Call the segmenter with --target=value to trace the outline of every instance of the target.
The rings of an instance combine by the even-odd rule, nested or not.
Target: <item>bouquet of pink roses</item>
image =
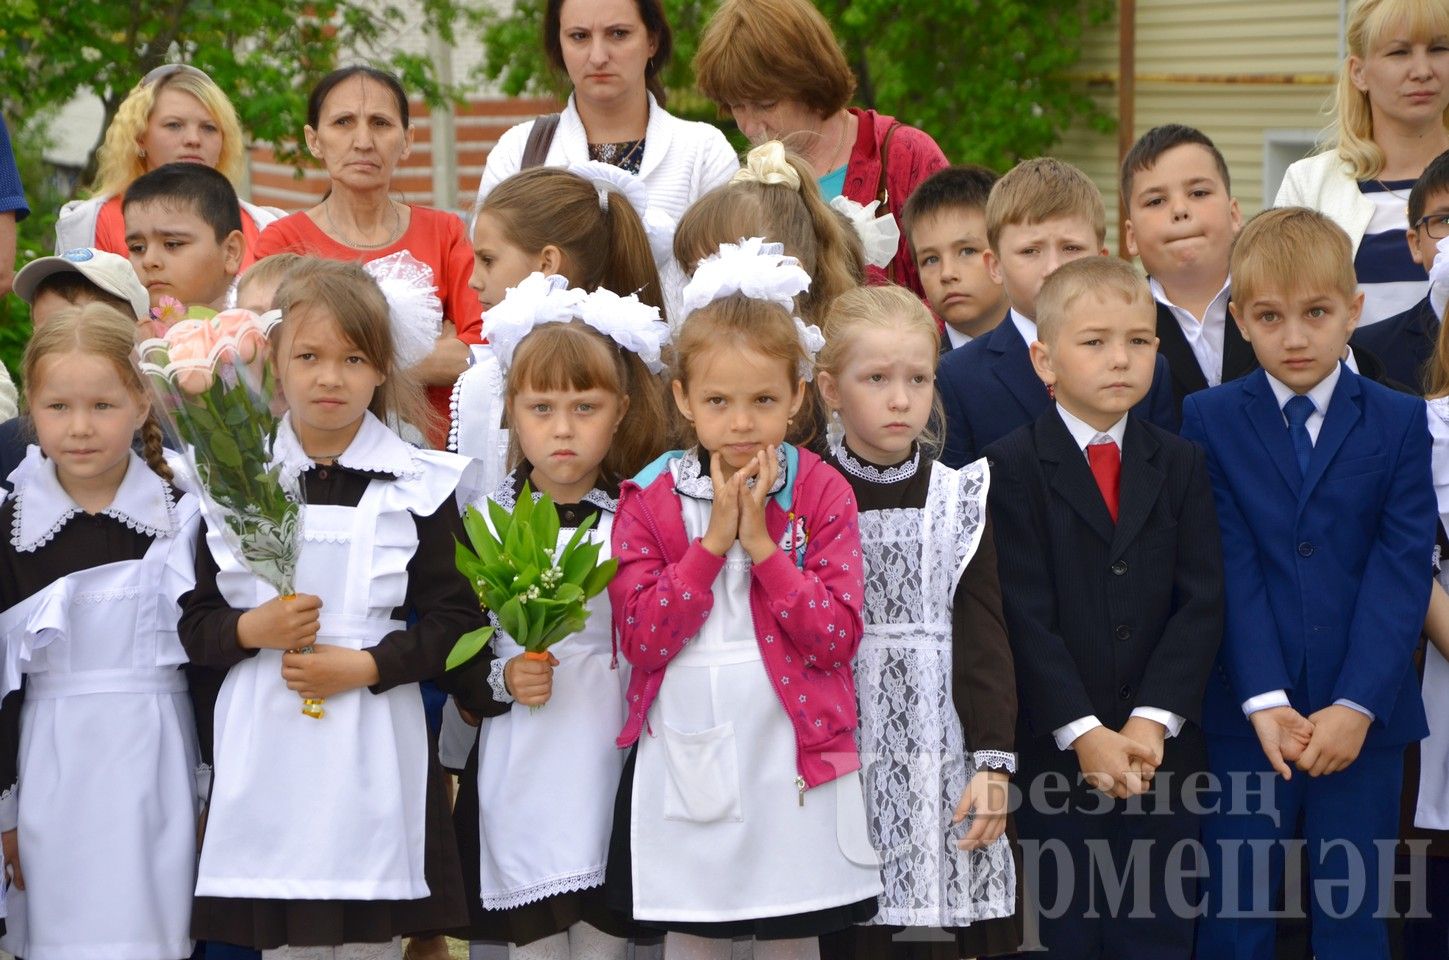
[[[149,336],[137,345],[138,365],[147,380],[163,424],[184,457],[211,515],[222,520],[221,534],[250,570],[284,596],[294,593],[300,529],[298,500],[288,495],[281,482],[279,467],[270,466],[272,447],[280,421],[272,406],[276,380],[268,360],[268,327],[255,313],[237,308],[219,313],[205,308],[184,308],[174,300],[164,303],[141,328]],[[320,718],[321,701],[304,701],[303,713]]]

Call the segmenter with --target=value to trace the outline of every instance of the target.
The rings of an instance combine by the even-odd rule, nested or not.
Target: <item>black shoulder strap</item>
[[[522,157],[520,169],[528,169],[542,165],[546,158],[559,123],[561,114],[553,113],[538,116],[531,128]]]

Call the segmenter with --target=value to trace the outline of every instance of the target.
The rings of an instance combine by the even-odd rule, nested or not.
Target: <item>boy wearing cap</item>
[[[107,303],[140,320],[149,317],[149,296],[128,260],[115,254],[92,248],[76,248],[59,255],[42,257],[28,263],[15,277],[14,292],[31,307],[32,328],[38,328],[59,310],[96,301]]]

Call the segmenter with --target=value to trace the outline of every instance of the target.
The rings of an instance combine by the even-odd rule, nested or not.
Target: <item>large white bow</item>
[[[513,354],[521,340],[538,326],[547,323],[565,323],[573,320],[586,294],[583,290],[569,287],[567,279],[561,276],[534,272],[516,286],[507,290],[504,299],[485,312],[482,332],[504,368],[510,368]]]
[[[843,196],[838,196],[830,201],[830,206],[848,218],[862,242],[866,263],[882,269],[888,266],[898,251],[901,238],[901,230],[893,215],[889,211],[879,216],[875,215],[881,201],[875,200],[865,206]]]
[[[718,252],[700,261],[684,289],[682,299],[685,316],[713,302],[736,294],[777,304],[791,314],[808,360],[801,361],[799,375],[806,380],[812,379],[814,358],[824,345],[824,337],[818,327],[804,323],[796,314],[795,297],[809,288],[811,280],[795,258],[784,254],[782,245],[756,237],[742,240],[737,244],[721,244]]]
[[[667,213],[650,204],[648,188],[642,178],[612,164],[592,160],[571,164],[568,170],[593,184],[598,192],[601,209],[607,209],[609,201],[608,196],[611,191],[621,193],[641,219],[656,263],[665,263],[673,257],[673,239],[677,224]]]
[[[405,250],[365,263],[364,269],[378,285],[388,303],[390,318],[390,330],[394,345],[395,361],[399,368],[406,369],[419,363],[432,352],[441,333],[444,314],[441,302],[437,295],[433,269]]]

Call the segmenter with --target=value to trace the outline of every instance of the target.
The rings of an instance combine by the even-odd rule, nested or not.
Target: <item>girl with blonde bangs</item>
[[[903,928],[947,929],[956,935],[955,957],[1014,952],[1022,934],[1016,902],[1016,866],[1005,831],[1010,776],[1015,772],[1016,689],[1012,657],[1005,630],[992,531],[986,504],[991,472],[984,458],[957,471],[934,461],[931,425],[942,422],[933,380],[940,338],[934,317],[913,294],[901,287],[867,287],[849,291],[830,304],[819,362],[819,392],[841,434],[824,460],[847,479],[857,502],[865,583],[864,634],[853,666],[861,724],[857,730],[871,840],[882,863],[883,891],[874,918],[820,940],[824,960],[855,960],[894,955],[894,936]]]
[[[1428,278],[1422,266],[1413,260],[1403,237],[1418,225],[1406,222],[1409,193],[1430,162],[1449,148],[1449,6],[1439,0],[1362,0],[1351,12],[1346,27],[1347,55],[1341,68],[1323,152],[1289,166],[1273,206],[1304,206],[1323,212],[1344,229],[1353,245],[1355,273],[1366,300],[1359,328],[1390,319],[1399,320],[1425,297]]]
[[[93,247],[126,256],[127,252],[120,200],[129,184],[148,171],[177,160],[206,163],[237,184],[244,175],[246,142],[235,108],[225,93],[202,71],[187,64],[167,64],[152,71],[126,96],[106,130],[98,155],[99,164],[90,199],[69,202],[62,208],[56,227],[56,254],[80,247]],[[282,211],[240,201],[243,229],[247,244],[242,270],[255,261],[253,250],[263,228],[282,216]]]

